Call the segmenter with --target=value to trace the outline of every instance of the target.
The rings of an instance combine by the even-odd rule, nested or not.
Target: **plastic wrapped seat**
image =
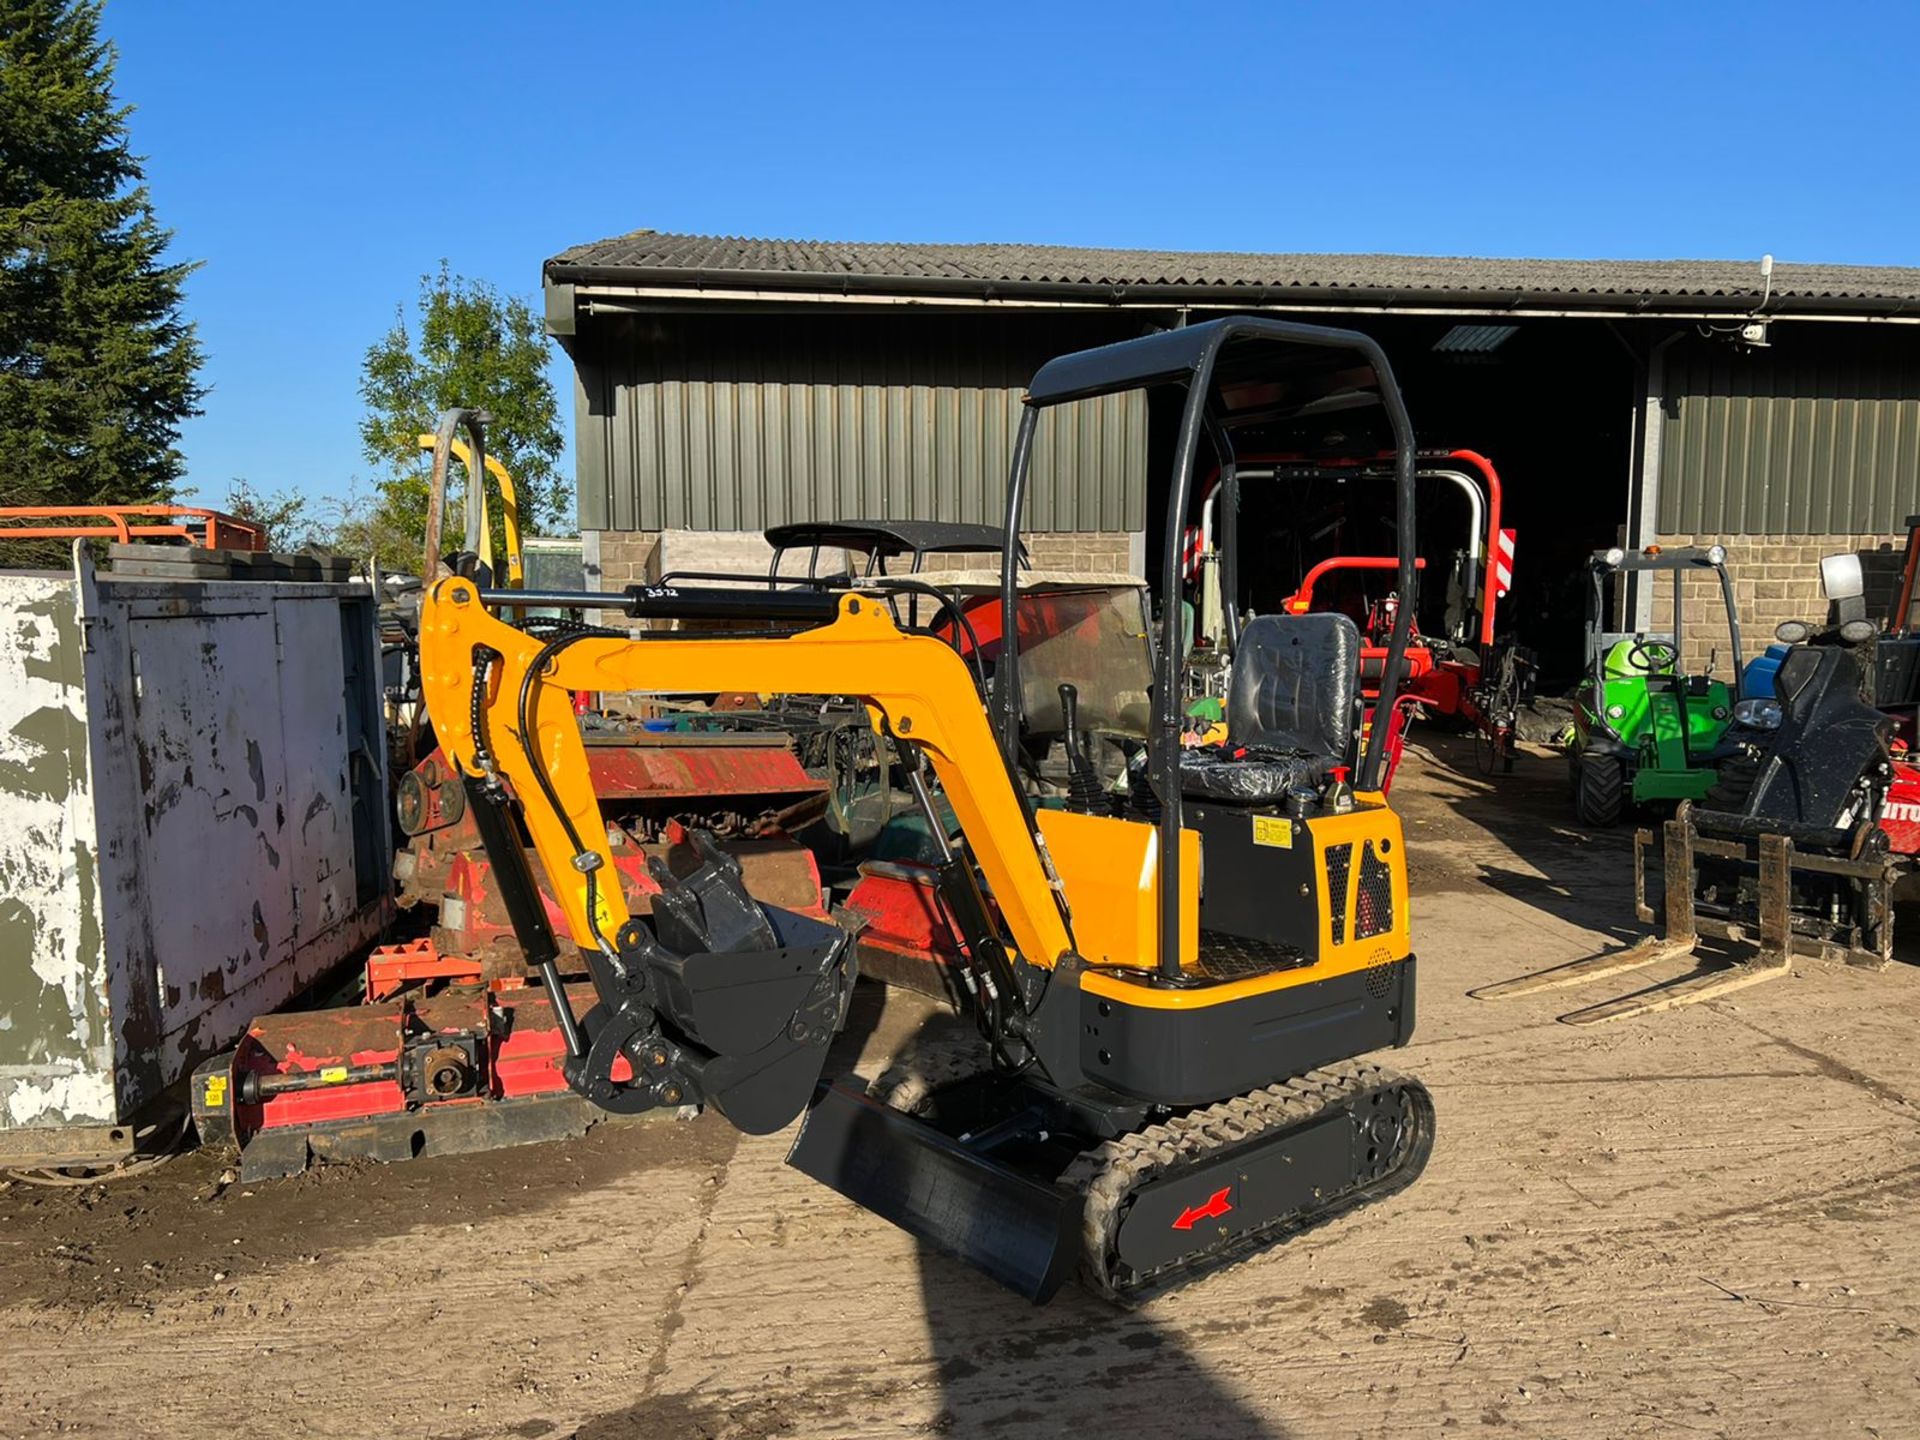
[[[1228,740],[1223,747],[1197,747],[1181,752],[1181,791],[1188,796],[1246,804],[1277,803],[1295,786],[1318,784],[1334,766],[1348,763],[1353,741],[1360,638],[1354,622],[1343,614],[1263,615],[1247,622],[1235,651],[1232,684],[1227,703]]]

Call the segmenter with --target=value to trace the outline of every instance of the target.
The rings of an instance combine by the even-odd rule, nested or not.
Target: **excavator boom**
[[[440,740],[468,776],[505,778],[520,799],[535,850],[544,857],[570,857],[570,868],[548,877],[578,945],[595,948],[629,918],[617,886],[593,886],[594,911],[588,909],[589,874],[576,857],[589,853],[604,867],[612,860],[572,701],[572,692],[706,693],[729,690],[789,695],[856,696],[867,704],[877,728],[925,755],[939,780],[1022,956],[1035,965],[1051,966],[1073,947],[1030,821],[1013,787],[968,665],[945,641],[901,632],[882,600],[852,592],[785,597],[817,603],[802,612],[827,617],[818,627],[779,637],[637,639],[623,633],[566,633],[553,637],[517,629],[487,608],[472,581],[451,577],[436,583],[423,610],[420,640],[423,691]],[[490,700],[478,708],[470,701],[482,673]],[[687,591],[687,608],[698,608],[702,592]]]

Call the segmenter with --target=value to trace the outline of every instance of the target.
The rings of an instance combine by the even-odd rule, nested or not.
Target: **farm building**
[[[1884,575],[1920,495],[1920,270],[1747,262],[1628,262],[1123,251],[1035,246],[787,242],[638,232],[565,250],[544,266],[547,323],[576,365],[579,518],[589,563],[609,586],[657,575],[673,547],[711,562],[763,564],[756,532],[785,521],[863,517],[998,521],[1023,384],[1048,356],[1227,313],[1259,312],[1366,330],[1388,350],[1424,446],[1474,449],[1496,462],[1519,541],[1511,615],[1518,639],[1539,649],[1548,680],[1576,661],[1581,557],[1613,544],[1724,542],[1751,637],[1819,608],[1815,558],[1842,548],[1863,551],[1870,575]],[[1038,564],[1137,571],[1163,522],[1144,501],[1167,427],[1133,398],[1096,405],[1041,436],[1026,523]],[[1660,620],[1651,589],[1638,598],[1641,622]]]

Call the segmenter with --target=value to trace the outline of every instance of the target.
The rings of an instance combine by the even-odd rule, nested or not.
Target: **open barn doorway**
[[[1587,557],[1620,542],[1627,519],[1634,441],[1633,416],[1641,372],[1633,354],[1606,321],[1539,320],[1506,325],[1477,321],[1401,321],[1380,327],[1423,446],[1475,450],[1493,462],[1502,482],[1502,525],[1518,533],[1512,591],[1500,608],[1500,632],[1536,652],[1542,693],[1556,693],[1576,681],[1581,667]]]
[[[1634,408],[1642,372],[1629,343],[1605,321],[1537,319],[1506,324],[1479,320],[1327,315],[1304,318],[1374,334],[1388,353],[1424,452],[1474,451],[1492,461],[1501,486],[1501,527],[1517,532],[1511,592],[1497,605],[1496,633],[1535,652],[1541,693],[1558,693],[1576,682],[1581,668],[1586,558],[1621,541],[1627,519],[1633,462]],[[1271,453],[1304,463],[1268,484],[1252,477],[1242,486],[1238,538],[1247,560],[1240,568],[1245,613],[1276,609],[1317,562],[1333,554],[1386,556],[1394,553],[1389,487],[1349,463],[1385,449],[1384,419],[1376,407],[1363,407],[1276,424],[1263,441]],[[1425,561],[1417,613],[1424,631],[1444,634],[1449,580],[1472,534],[1472,504],[1459,486],[1439,479],[1421,482],[1418,549]],[[1164,474],[1178,420],[1177,397],[1161,396],[1150,413],[1149,472]],[[1157,553],[1165,520],[1151,504],[1145,517],[1148,553]],[[1391,583],[1385,572],[1360,573],[1329,582],[1363,589]],[[1364,615],[1371,591],[1349,606]]]

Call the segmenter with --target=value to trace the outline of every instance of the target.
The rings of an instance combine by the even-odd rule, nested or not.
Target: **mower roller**
[[[437,580],[423,601],[420,644],[425,699],[495,870],[519,945],[543,979],[570,1089],[613,1113],[706,1103],[743,1130],[769,1132],[804,1114],[791,1164],[1037,1301],[1076,1273],[1097,1293],[1122,1300],[1178,1283],[1392,1194],[1419,1175],[1433,1142],[1433,1108],[1423,1086],[1356,1057],[1408,1041],[1415,1013],[1402,827],[1382,795],[1385,727],[1361,740],[1357,627],[1343,615],[1260,616],[1242,627],[1226,709],[1231,749],[1199,759],[1182,747],[1180,537],[1193,510],[1197,446],[1254,444],[1276,416],[1307,414],[1330,394],[1383,415],[1395,438],[1400,586],[1413,581],[1412,433],[1384,355],[1365,335],[1261,318],[1234,317],[1055,359],[1030,384],[1011,473],[992,706],[982,708],[976,663],[935,626],[903,630],[883,580],[554,595],[485,590],[464,575]],[[824,1073],[857,967],[850,930],[753,899],[725,855],[692,836],[700,864],[661,880],[648,916],[633,914],[618,883],[571,696],[576,691],[852,696],[892,744],[935,851],[935,887],[963,945],[962,990],[979,1032],[977,1067],[908,1113]],[[1037,426],[1057,405],[1161,386],[1182,406],[1166,503],[1149,733],[1123,784],[1081,774],[1057,808],[1036,807],[1022,729],[1038,688],[1024,685],[1017,538]],[[751,627],[672,636],[526,617],[529,605]],[[527,859],[530,840],[579,956],[565,960]],[[1379,703],[1391,709],[1409,636],[1404,615],[1389,634]],[[1079,707],[1107,699],[1054,689],[1073,751]],[[562,964],[588,973],[592,1000],[567,984]]]

